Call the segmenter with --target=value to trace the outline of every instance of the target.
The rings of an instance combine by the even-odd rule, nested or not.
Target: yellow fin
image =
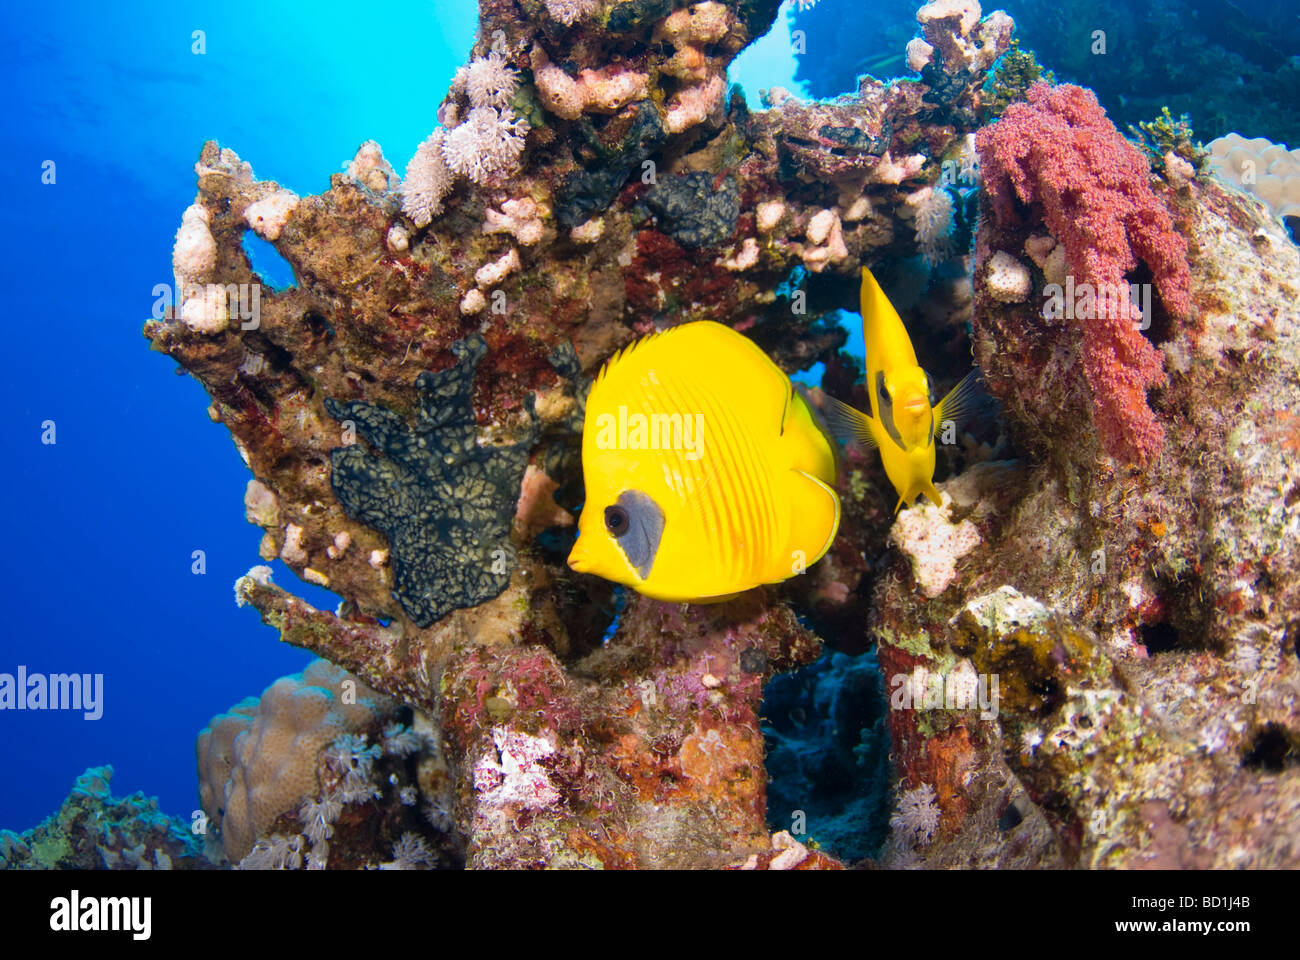
[[[834,490],[819,478],[800,470],[790,472],[789,494],[798,507],[794,512],[789,544],[791,552],[798,550],[804,555],[804,566],[811,566],[827,552],[834,541],[840,520],[840,501]],[[793,574],[791,569],[782,579]]]
[[[941,432],[943,421],[952,420],[959,426],[961,421],[973,411],[977,397],[978,371],[972,370],[934,407],[934,432],[936,436]]]
[[[808,473],[829,483],[835,483],[838,470],[837,452],[832,436],[828,435],[828,425],[823,424],[817,411],[799,389],[792,387],[789,393],[781,427],[781,441],[785,448],[787,458],[785,462],[790,468]]]
[[[878,445],[871,428],[872,418],[866,413],[825,393],[825,405],[821,412],[828,427],[835,438],[846,446],[856,442],[865,451],[873,449]]]

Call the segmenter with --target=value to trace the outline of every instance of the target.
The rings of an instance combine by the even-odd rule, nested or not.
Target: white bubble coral
[[[501,55],[494,51],[486,57],[473,59],[466,70],[466,91],[472,107],[476,108],[485,107],[505,108],[509,106],[515,94],[518,84],[518,72],[509,66]]]
[[[577,79],[570,76],[561,68],[547,61],[540,52],[534,59],[534,78],[540,101],[547,110],[563,119],[575,120],[585,112],[614,113],[632,101],[649,97],[648,74],[608,67],[597,70],[582,70]]]
[[[485,265],[478,270],[475,275],[476,282],[479,287],[486,288],[494,286],[522,267],[517,251],[512,247],[509,251],[496,261]]]
[[[183,212],[181,226],[176,235],[173,251],[173,267],[179,288],[187,283],[201,282],[214,267],[216,258],[216,244],[209,228],[209,214],[202,204],[194,203]]]
[[[673,95],[670,99],[664,126],[669,133],[675,134],[680,133],[702,122],[721,108],[726,90],[726,83],[722,75],[714,75],[706,82],[687,87]]]
[[[290,215],[299,203],[299,197],[291,191],[281,189],[263,199],[250,204],[244,211],[244,217],[249,226],[262,238],[271,241],[277,240]]]
[[[811,218],[804,234],[811,244],[804,249],[802,257],[805,266],[812,272],[819,273],[830,263],[838,263],[848,258],[849,252],[843,241],[842,226],[838,213],[832,209],[823,209]]]
[[[466,177],[475,183],[484,184],[497,174],[513,172],[517,168],[525,143],[525,136],[529,128],[527,122],[517,117],[508,109],[499,110],[491,107],[479,107],[471,110],[465,120],[447,134],[443,146],[443,156],[450,170]]]
[[[544,229],[543,214],[537,203],[530,198],[525,197],[508,200],[503,204],[500,211],[488,207],[485,212],[485,222],[482,228],[482,233],[509,233],[525,246],[535,245],[543,238]]]

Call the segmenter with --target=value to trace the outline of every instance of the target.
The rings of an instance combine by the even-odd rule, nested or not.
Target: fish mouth
[[[901,409],[906,412],[913,415],[919,415],[923,413],[926,402],[923,398],[917,397],[913,397],[901,405]]]
[[[567,565],[576,572],[583,573],[591,572],[592,561],[580,537],[572,549],[567,559]]]

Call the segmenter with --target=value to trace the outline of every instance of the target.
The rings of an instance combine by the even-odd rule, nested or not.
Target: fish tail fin
[[[787,565],[791,568],[778,570],[779,579],[785,579],[822,558],[833,543],[839,526],[841,511],[839,499],[834,490],[823,480],[807,472],[794,470],[789,473],[788,501],[791,505],[791,527],[788,541],[789,555],[780,557],[779,564]]]
[[[940,495],[932,481],[927,480],[921,492],[937,507],[942,507],[942,500]]]
[[[860,302],[861,314],[864,320],[879,317],[897,317],[897,313],[869,268],[863,266],[862,271],[862,280],[860,290]]]
[[[973,412],[978,396],[978,371],[972,370],[934,407],[934,432],[936,436],[940,434],[946,421],[952,421],[958,426]]]

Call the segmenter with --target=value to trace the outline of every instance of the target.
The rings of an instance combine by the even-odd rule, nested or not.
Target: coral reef
[[[1300,25],[1288,0],[1263,0],[1246,8],[1232,0],[1157,0],[1136,4],[1121,0],[1078,0],[1069,4],[1029,3],[1007,5],[1015,20],[1019,47],[1000,73],[1009,86],[993,85],[985,102],[994,117],[1037,79],[1066,81],[1091,87],[1121,130],[1159,115],[1166,105],[1177,115],[1190,114],[1201,138],[1208,140],[1235,130],[1248,130],[1277,142],[1300,143],[1300,124],[1292,107],[1300,93]],[[801,8],[791,13],[791,27],[802,31],[807,54],[798,57],[796,76],[814,97],[832,97],[857,88],[857,77],[865,71],[879,77],[903,76],[919,68],[899,55],[910,35],[906,27],[918,0],[882,0],[864,16],[855,0],[824,0],[811,9]],[[1268,95],[1251,95],[1242,91],[1269,91]],[[852,17],[853,30],[843,28]],[[1037,63],[1053,68],[1044,73]]]
[[[914,676],[916,668],[950,679],[968,660],[976,675],[1000,680],[997,712],[953,709],[941,699],[930,709],[891,711],[895,750],[907,789],[934,788],[940,813],[935,839],[920,855],[926,866],[1003,862],[1116,867],[1295,867],[1300,775],[1293,761],[1298,673],[1293,621],[1300,568],[1288,502],[1296,488],[1293,380],[1300,330],[1294,308],[1300,253],[1264,209],[1211,178],[1157,186],[1180,233],[1189,238],[1189,319],[1153,328],[1170,380],[1151,408],[1168,440],[1150,469],[1130,467],[1087,440],[1079,388],[1069,386],[1082,344],[1042,321],[1046,277],[1034,271],[1034,291],[1025,302],[1005,302],[976,273],[976,356],[1013,429],[1039,456],[1020,463],[984,464],[940,485],[955,514],[976,524],[982,541],[959,561],[954,580],[939,597],[923,599],[901,557],[878,585],[870,624],[885,678]],[[985,248],[1015,252],[1039,224],[1005,234],[991,225]]]
[[[1292,865],[1297,810],[1294,625],[1300,562],[1289,508],[1294,498],[1297,249],[1254,201],[1197,172],[1172,141],[1155,170],[1083,89],[1042,84],[1007,92],[1034,71],[1025,59],[1003,59],[1000,119],[983,130],[1013,23],[969,0],[928,3],[890,49],[915,74],[890,84],[864,76],[850,95],[812,102],[772,89],[758,112],[726,85],[727,64],[774,21],[776,1],[481,2],[479,39],[400,184],[373,142],[318,196],[294,197],[217,143],[204,144],[173,257],[180,305],[144,334],[202,384],[252,475],[243,495],[248,520],[264,531],[259,553],[342,598],[336,611],[316,609],[254,567],[234,592],[286,641],[328,660],[219,716],[199,742],[203,804],[225,856],[246,868],[607,867],[832,868],[863,857],[888,866]],[[667,605],[574,573],[563,563],[584,498],[577,454],[589,376],[635,336],[705,318],[743,330],[789,373],[823,364],[822,390],[865,406],[836,312],[855,306],[859,265],[872,264],[903,311],[937,390],[967,372],[971,349],[1001,410],[941,446],[941,501],[891,517],[888,481],[874,460],[846,454],[839,539],[806,575],[711,606]],[[240,241],[253,229],[294,267],[295,286],[264,291]],[[1051,285],[1123,286],[1094,316],[1051,314]],[[1140,314],[1127,297],[1131,282],[1159,290]]]
[[[1292,236],[1296,236],[1295,224],[1300,224],[1300,148],[1288,151],[1285,144],[1275,144],[1263,138],[1247,139],[1234,132],[1207,144],[1209,169],[1223,178],[1255,195],[1280,219],[1289,224]]]
[[[157,800],[137,793],[122,799],[112,796],[110,786],[114,767],[107,765],[89,769],[80,776],[59,810],[36,827],[19,834],[9,830],[0,830],[0,869],[157,870],[210,868],[211,864],[204,858],[202,840],[190,823],[174,819],[159,811]]]
[[[214,719],[197,737],[200,802],[228,858],[241,860],[280,815],[297,807],[304,797],[317,793],[316,754],[337,738],[376,726],[395,706],[335,666],[318,660],[298,675],[279,679],[258,698],[249,698]]]
[[[410,867],[462,863],[463,845],[451,830],[448,768],[441,752],[439,731],[426,716],[406,709],[325,660],[316,660],[299,674],[277,680],[258,698],[249,698],[215,719],[197,738],[201,806],[208,817],[208,855],[215,863],[227,859],[245,869],[342,869],[389,864],[389,847],[424,851],[421,857],[393,854],[393,861]]]

